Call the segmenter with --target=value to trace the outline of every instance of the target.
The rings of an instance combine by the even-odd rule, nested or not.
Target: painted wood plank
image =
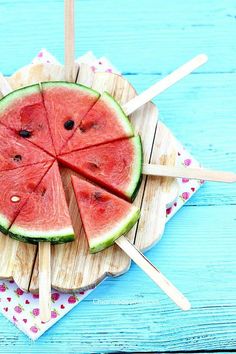
[[[178,6],[170,0],[165,2],[158,0],[139,0],[138,5],[135,0],[125,0],[110,2],[106,0],[76,1],[76,46],[78,55],[92,49],[98,57],[104,55],[111,58],[112,62],[125,72],[150,72],[154,73],[158,72],[167,73],[197,54],[205,52],[209,55],[210,61],[201,71],[210,72],[231,72],[236,70],[236,64],[233,54],[236,49],[236,44],[234,39],[235,25],[235,5],[233,0],[208,2],[201,0],[195,3],[182,1],[178,2]],[[53,52],[62,62],[64,58],[63,29],[63,2],[54,0],[34,2],[34,7],[31,0],[22,1],[14,0],[9,2],[1,1],[0,6],[1,19],[0,26],[0,40],[2,44],[0,64],[0,70],[6,74],[10,74],[29,61],[42,46]]]

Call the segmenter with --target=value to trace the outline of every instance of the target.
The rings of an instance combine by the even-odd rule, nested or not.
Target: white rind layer
[[[27,229],[16,226],[12,226],[9,231],[14,234],[17,235],[19,235],[27,237],[38,238],[46,236],[48,237],[61,236],[65,236],[74,234],[74,231],[72,227],[68,227],[63,229],[53,230],[35,230],[31,229],[27,230]]]

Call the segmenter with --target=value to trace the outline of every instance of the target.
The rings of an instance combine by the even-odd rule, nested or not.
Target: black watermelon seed
[[[102,197],[102,193],[97,191],[94,193],[94,198],[97,200],[101,200]]]
[[[80,124],[79,128],[82,133],[85,133],[86,132],[86,128],[81,125]]]
[[[64,128],[68,130],[72,130],[74,126],[74,121],[72,120],[67,120],[64,124]]]
[[[32,134],[30,131],[25,130],[21,130],[20,132],[19,130],[19,135],[24,138],[30,138]]]
[[[46,188],[42,188],[44,189],[41,191],[41,196],[43,197],[44,196],[46,192]]]
[[[15,155],[13,159],[14,161],[18,162],[22,160],[22,156],[20,155]]]

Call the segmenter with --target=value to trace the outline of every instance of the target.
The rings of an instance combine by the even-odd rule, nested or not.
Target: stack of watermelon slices
[[[139,218],[141,212],[131,203],[136,195],[141,182],[142,168],[142,146],[140,137],[135,135],[129,120],[118,103],[106,92],[101,95],[97,92],[85,86],[66,82],[47,82],[22,88],[11,93],[0,100],[0,181],[2,188],[0,203],[0,230],[18,240],[33,243],[44,241],[55,243],[62,243],[74,240],[74,233],[62,184],[59,168],[59,164],[67,166],[92,182],[87,182],[73,176],[73,185],[91,252],[96,252],[110,246],[120,235],[129,231]]]

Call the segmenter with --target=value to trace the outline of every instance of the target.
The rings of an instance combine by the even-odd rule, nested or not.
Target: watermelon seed
[[[20,155],[15,155],[13,159],[13,160],[18,162],[22,160],[22,156]]]
[[[72,120],[67,120],[64,124],[64,128],[67,130],[72,130],[74,126],[74,121]]]
[[[46,188],[44,188],[41,193],[41,196],[44,196],[46,192]]]
[[[88,122],[84,123],[86,122],[81,121],[80,125],[79,126],[80,131],[83,133],[85,133],[87,130],[92,129],[99,129],[100,127],[98,123],[96,121]]]
[[[81,124],[80,123],[79,128],[82,133],[86,132],[86,128],[82,126],[84,125]]]
[[[99,166],[97,163],[93,162],[88,162],[88,167],[92,170],[96,170],[100,167]]]
[[[30,138],[32,134],[30,131],[24,130],[20,130],[19,133],[20,136],[24,138]]]
[[[102,196],[102,193],[100,192],[96,192],[95,191],[94,196],[96,200],[100,200]]]
[[[11,199],[12,202],[16,203],[20,201],[20,197],[18,196],[12,196]]]

